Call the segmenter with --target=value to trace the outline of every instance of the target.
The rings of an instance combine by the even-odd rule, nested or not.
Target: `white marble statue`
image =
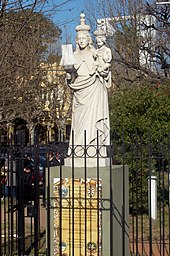
[[[69,155],[71,152],[71,147],[76,146],[75,152],[77,157],[84,156],[84,145],[87,144],[87,158],[90,157],[87,166],[96,166],[96,148],[98,144],[100,149],[99,152],[100,158],[107,156],[106,147],[109,144],[110,140],[109,136],[110,132],[109,113],[107,88],[111,87],[111,74],[109,69],[111,60],[111,50],[106,47],[104,34],[100,35],[100,31],[98,29],[95,31],[97,44],[97,50],[93,46],[91,37],[89,33],[90,27],[85,24],[85,14],[80,14],[80,24],[76,28],[77,33],[76,40],[76,48],[74,55],[76,61],[73,68],[67,72],[68,84],[73,91],[72,119],[71,130]],[[78,159],[75,158],[75,166],[81,166],[84,159],[78,162]],[[74,131],[74,138],[72,138],[72,131]],[[102,165],[106,167],[105,160]],[[86,134],[86,140],[85,137],[85,132]]]
[[[97,29],[94,33],[96,36],[97,49],[96,53],[97,57],[96,59],[97,71],[99,73],[99,77],[102,83],[104,83],[107,88],[111,87],[111,73],[110,69],[112,57],[111,49],[110,48],[106,46],[106,33],[104,29],[103,30],[102,25],[100,21],[98,21],[97,25]]]

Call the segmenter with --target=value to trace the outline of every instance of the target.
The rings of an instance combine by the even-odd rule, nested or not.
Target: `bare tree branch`
[[[159,79],[170,76],[170,25],[170,6],[166,5],[161,7],[154,4],[150,4],[143,0],[107,0],[109,1],[101,0],[93,1],[93,5],[97,6],[94,14],[91,7],[92,6],[92,0],[88,0],[86,6],[88,17],[91,24],[96,24],[96,20],[99,19],[103,20],[108,34],[108,43],[112,49],[113,53],[113,61],[112,65],[114,80],[115,84],[119,81],[122,76],[122,84],[123,80],[136,82],[140,78],[147,78]]]

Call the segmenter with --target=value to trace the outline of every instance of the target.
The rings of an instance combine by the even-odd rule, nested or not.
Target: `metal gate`
[[[26,146],[21,143],[16,145],[14,144],[4,145],[0,147],[1,181],[1,191],[0,214],[1,218],[0,227],[0,255],[48,255],[53,256],[51,253],[51,236],[51,228],[53,228],[53,234],[58,231],[52,219],[54,215],[51,213],[57,210],[59,214],[58,219],[61,230],[63,225],[62,216],[67,211],[67,217],[70,213],[70,222],[66,223],[73,226],[70,230],[70,240],[72,244],[69,255],[81,256],[76,254],[74,240],[77,239],[74,230],[76,230],[76,224],[73,220],[77,214],[82,215],[84,219],[87,219],[82,230],[86,233],[89,224],[93,230],[95,218],[96,218],[98,244],[94,241],[88,242],[88,237],[81,235],[80,243],[84,240],[86,244],[85,251],[85,255],[99,255],[106,256],[101,254],[100,246],[105,241],[100,241],[101,237],[100,231],[101,227],[101,211],[109,211],[109,216],[120,217],[120,224],[122,231],[122,250],[120,256],[124,256],[128,253],[132,255],[150,256],[154,255],[167,256],[170,254],[170,210],[169,206],[170,200],[170,146],[168,139],[164,140],[162,138],[155,143],[149,137],[147,142],[142,140],[138,135],[133,135],[131,140],[126,141],[116,133],[113,137],[113,142],[109,149],[110,167],[117,166],[129,166],[129,210],[128,221],[125,221],[125,213],[123,209],[121,215],[114,205],[110,204],[113,196],[121,191],[110,193],[110,198],[105,198],[102,202],[100,189],[95,191],[95,188],[101,186],[100,173],[96,171],[96,177],[87,184],[85,182],[88,172],[85,165],[84,180],[76,180],[76,170],[73,168],[70,174],[70,179],[66,180],[63,163],[67,153],[67,144],[62,142],[56,143],[48,143],[48,145],[38,145],[35,140],[34,145]],[[115,235],[116,230],[113,219],[111,218],[105,220],[110,224],[110,233],[108,238],[110,242],[109,250],[111,256],[119,256],[114,253],[114,245],[110,238]],[[52,195],[50,189],[50,176],[56,167],[56,164],[59,175],[53,188],[56,193]],[[58,232],[58,249],[60,250],[53,255],[67,255],[64,250],[66,246],[62,241],[62,233]],[[123,201],[126,205],[125,175],[124,171],[120,181],[122,184]],[[60,162],[51,161],[46,157],[60,152]],[[76,198],[78,190],[79,198],[84,197],[88,199],[84,206],[89,213],[81,209],[82,202]],[[114,191],[112,176],[111,174],[108,190]],[[125,237],[128,233],[129,241],[128,251],[126,253]],[[90,207],[93,207],[95,214],[91,217],[92,223],[86,215],[94,213]],[[70,193],[69,199],[63,199],[67,193]],[[88,196],[96,193],[96,197]],[[72,189],[78,186],[79,190]]]

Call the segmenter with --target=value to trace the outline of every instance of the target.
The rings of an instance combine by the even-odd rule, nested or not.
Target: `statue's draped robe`
[[[110,76],[106,77],[104,82],[99,78],[99,74],[95,70],[95,61],[93,56],[93,52],[89,49],[88,53],[81,55],[80,51],[75,51],[74,55],[78,64],[74,65],[78,75],[74,82],[69,85],[74,92],[73,97],[72,116],[72,120],[70,142],[70,146],[79,146],[76,151],[75,151],[77,155],[83,155],[82,150],[80,148],[85,145],[84,131],[86,131],[86,146],[93,145],[93,147],[89,147],[87,154],[91,156],[94,154],[94,145],[99,145],[99,147],[103,145],[109,145],[110,140],[109,135],[110,127],[109,120],[108,97],[107,93],[107,89],[110,85]],[[101,155],[106,157],[106,146],[99,150]],[[72,135],[72,131],[74,131],[74,141]],[[97,130],[98,132],[98,142],[97,141]]]

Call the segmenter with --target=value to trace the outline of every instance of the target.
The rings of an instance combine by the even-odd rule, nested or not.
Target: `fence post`
[[[148,198],[149,212],[149,216],[154,220],[158,219],[157,218],[157,178],[153,170],[151,174],[148,178]]]
[[[170,173],[168,173],[168,185],[169,197],[169,201],[168,204],[170,208]]]
[[[19,255],[24,255],[24,249],[25,251],[24,245],[25,233],[24,214],[24,172],[23,153],[24,152],[20,151],[21,147],[20,147],[19,151],[17,154],[17,163],[16,165],[18,173],[18,190],[17,194],[18,200],[18,251]],[[17,145],[18,146],[22,146],[23,138],[24,135],[22,131],[18,134],[18,138]]]

